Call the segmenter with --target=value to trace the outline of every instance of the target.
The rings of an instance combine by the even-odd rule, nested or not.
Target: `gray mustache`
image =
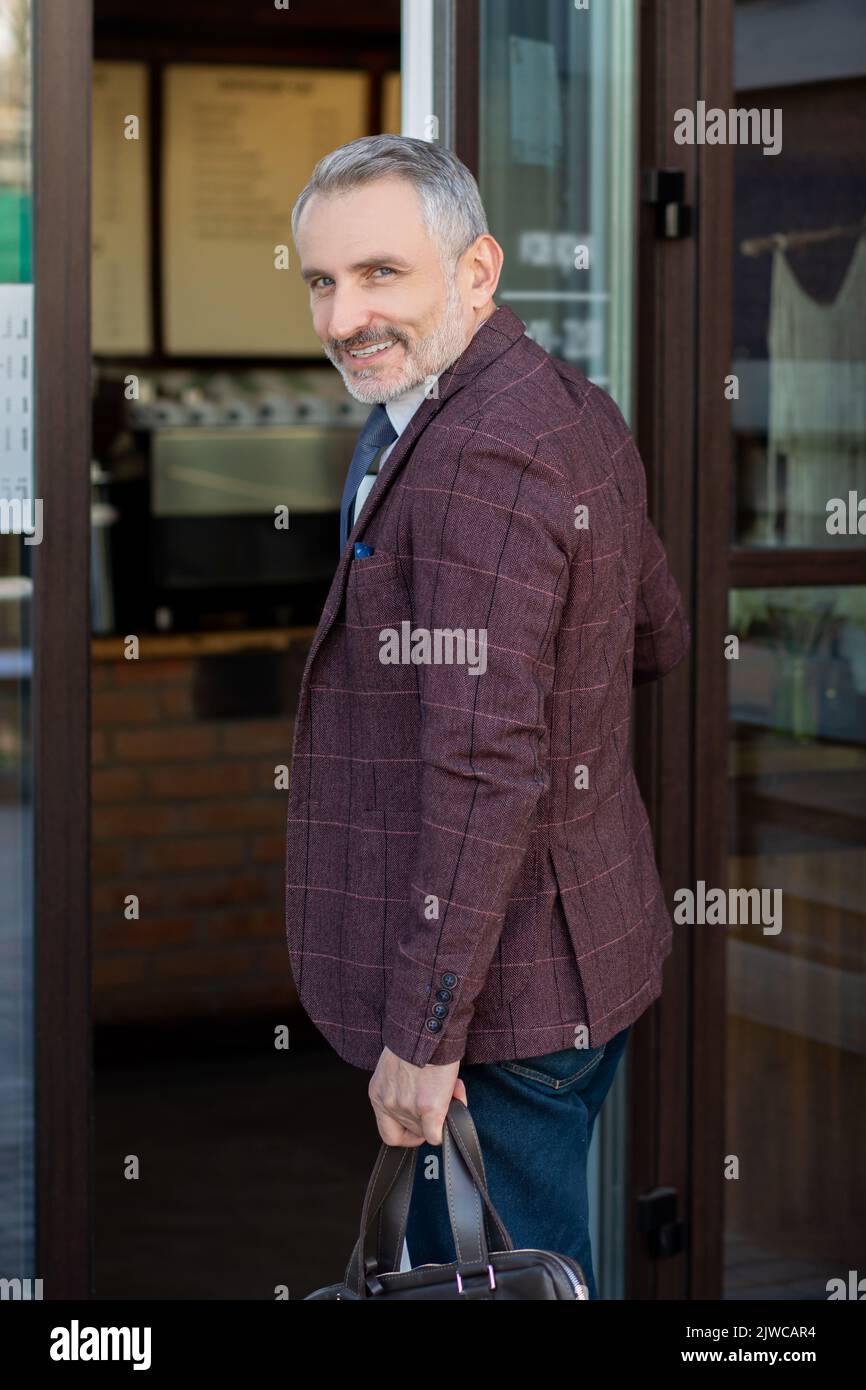
[[[399,343],[403,341],[401,337],[391,333],[384,333],[359,342],[346,342],[335,345],[334,351],[359,350],[385,340],[387,338]]]

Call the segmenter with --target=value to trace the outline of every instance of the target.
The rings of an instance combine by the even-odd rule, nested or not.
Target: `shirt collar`
[[[405,392],[401,395],[385,403],[386,412],[398,436],[402,433],[430,389],[429,378],[425,380]]]
[[[418,407],[432,389],[431,382],[439,379],[440,373],[432,378],[428,378],[385,404],[386,412],[399,437],[408,424]],[[474,336],[487,320],[482,320],[473,331]]]

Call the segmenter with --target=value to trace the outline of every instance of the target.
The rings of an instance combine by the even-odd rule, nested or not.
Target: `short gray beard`
[[[393,384],[387,387],[377,384],[372,372],[369,378],[361,377],[353,380],[341,360],[326,347],[324,352],[340,373],[347,390],[354,399],[372,405],[392,400],[416,386],[439,375],[462,355],[467,345],[462,322],[462,309],[456,277],[452,272],[447,279],[448,289],[446,302],[438,323],[432,332],[418,342],[407,357],[402,373]]]

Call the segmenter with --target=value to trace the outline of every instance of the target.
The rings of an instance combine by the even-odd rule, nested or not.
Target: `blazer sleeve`
[[[680,662],[689,648],[691,635],[678,586],[670,570],[664,547],[649,517],[644,514],[640,577],[636,610],[633,671],[633,685],[639,685],[663,676]]]
[[[414,628],[474,631],[485,655],[473,675],[467,663],[424,662],[416,667],[421,709],[420,827],[411,867],[409,909],[399,926],[396,956],[387,975],[383,1043],[413,1065],[442,1064],[461,1059],[477,995],[483,987],[502,929],[509,898],[528,846],[530,826],[537,801],[548,786],[546,701],[554,684],[554,645],[566,598],[574,547],[571,498],[541,479],[530,455],[476,432],[459,441],[453,486],[418,488],[417,514],[412,516],[412,555],[401,558],[412,591]],[[431,1024],[438,990],[450,995],[443,1016]],[[426,480],[433,484],[445,471],[432,466]]]

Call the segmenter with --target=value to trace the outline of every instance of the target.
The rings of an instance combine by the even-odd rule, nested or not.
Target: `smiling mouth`
[[[364,365],[380,360],[397,345],[397,340],[384,339],[377,343],[366,345],[362,348],[353,350],[346,350],[343,354],[354,362]]]

